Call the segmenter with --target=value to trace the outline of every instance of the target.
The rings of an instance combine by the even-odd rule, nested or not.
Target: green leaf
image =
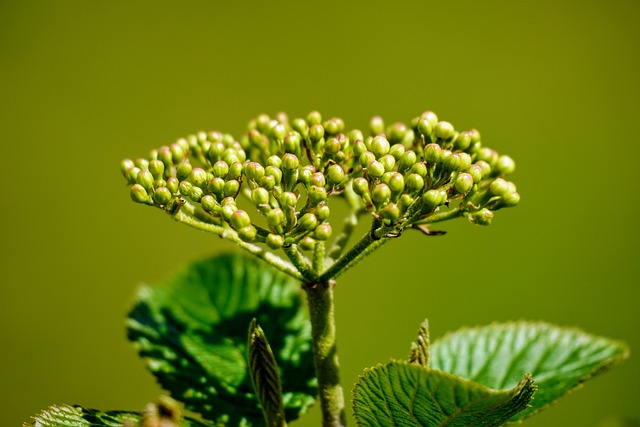
[[[76,405],[63,405],[59,406],[52,406],[33,417],[31,422],[23,424],[23,427],[121,427],[127,422],[132,422],[135,427],[142,416],[138,413],[122,411],[101,411],[83,408]],[[182,427],[204,427],[213,425],[186,418],[182,420]]]
[[[431,367],[480,383],[495,389],[501,389],[514,386],[524,374],[531,373],[538,387],[532,407],[514,417],[512,421],[523,419],[543,409],[590,378],[628,356],[627,346],[623,343],[600,337],[596,337],[576,329],[558,327],[544,323],[514,322],[460,330],[435,341],[431,347]]]
[[[463,427],[474,426],[497,427],[508,421],[513,415],[526,408],[535,390],[531,377],[527,376],[511,390],[493,390],[480,384],[457,377],[444,372],[405,362],[394,362],[366,370],[353,391],[353,401],[355,416],[358,426],[366,427],[383,426],[410,427]]]
[[[281,372],[285,413],[288,420],[297,419],[313,402],[317,391],[310,338],[311,334],[306,309],[301,299],[299,284],[281,273],[253,258],[227,254],[193,264],[157,288],[144,287],[139,294],[139,300],[130,314],[128,325],[128,336],[134,342],[158,381],[176,399],[185,403],[187,409],[200,413],[204,418],[229,425],[264,426],[264,418],[249,375],[247,363],[247,330],[252,319],[256,318],[266,331]]]

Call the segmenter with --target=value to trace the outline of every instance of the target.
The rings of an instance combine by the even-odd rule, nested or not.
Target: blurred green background
[[[75,403],[102,409],[140,409],[161,392],[125,338],[124,318],[140,281],[158,282],[182,265],[228,248],[222,241],[173,222],[161,212],[133,204],[118,168],[121,158],[145,156],[151,149],[194,131],[216,129],[240,135],[253,115],[285,111],[296,117],[316,108],[327,116],[343,116],[348,126],[364,128],[373,114],[405,122],[429,108],[461,129],[480,128],[484,143],[516,158],[518,168],[514,179],[524,200],[518,208],[498,212],[492,226],[480,229],[462,220],[442,227],[450,233],[435,239],[408,232],[341,278],[336,296],[343,383],[348,390],[364,367],[406,355],[419,323],[428,316],[434,337],[461,326],[523,318],[568,324],[627,341],[636,353],[640,347],[639,284],[638,157],[640,2],[630,1],[359,2],[226,3],[210,1],[0,1],[0,109],[3,195],[0,212],[2,235],[0,318],[0,426],[16,426],[50,403]],[[633,358],[529,422],[529,426],[597,426],[610,417],[640,418],[637,383],[640,378],[640,357]],[[319,426],[319,411],[315,409],[297,426]]]

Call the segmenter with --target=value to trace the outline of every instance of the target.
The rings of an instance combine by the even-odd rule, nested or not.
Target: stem
[[[315,245],[313,257],[313,268],[317,274],[321,274],[324,268],[325,254],[325,245],[323,241],[318,241]]]
[[[173,215],[174,219],[202,231],[210,232],[233,242],[244,249],[281,271],[299,280],[303,281],[305,278],[292,264],[284,260],[278,256],[256,245],[245,242],[239,238],[237,234],[234,230],[215,225],[202,222],[180,211]]]
[[[315,273],[311,268],[308,261],[304,255],[300,252],[296,244],[290,244],[292,245],[283,247],[283,249],[293,264],[293,265],[302,276],[304,281],[314,281],[317,279],[317,275]]]
[[[454,208],[449,210],[445,212],[433,214],[426,218],[417,221],[412,223],[411,225],[415,225],[430,224],[447,220],[455,218],[463,215],[464,211],[460,207]]]
[[[327,270],[320,276],[319,281],[325,281],[335,278],[346,271],[365,257],[370,254],[389,240],[389,238],[374,236],[374,231],[366,233],[359,242],[354,245],[349,251],[340,258]]]
[[[344,394],[339,378],[339,364],[336,343],[336,333],[334,313],[333,288],[336,282],[330,281],[306,283],[303,286],[307,294],[312,330],[313,349],[323,423],[323,427],[342,427],[346,426]]]

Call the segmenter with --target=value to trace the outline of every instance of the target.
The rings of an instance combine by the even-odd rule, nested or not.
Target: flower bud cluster
[[[200,132],[154,150],[145,159],[123,160],[120,169],[131,186],[131,197],[136,202],[158,207],[172,214],[182,210],[201,220],[233,229],[242,241],[263,243],[274,249],[296,243],[304,249],[312,249],[318,241],[325,241],[331,237],[329,198],[344,197],[369,212],[385,226],[401,230],[416,224],[423,224],[443,206],[459,200],[459,207],[473,223],[485,225],[490,222],[495,210],[516,205],[520,199],[514,185],[503,178],[516,168],[512,159],[482,145],[477,130],[457,132],[449,122],[439,121],[434,113],[426,112],[412,120],[409,126],[399,122],[386,126],[380,117],[373,118],[367,136],[360,130],[346,130],[343,120],[338,118],[324,119],[317,111],[291,121],[284,113],[272,118],[263,114],[251,121],[246,135],[240,140],[219,132]]]

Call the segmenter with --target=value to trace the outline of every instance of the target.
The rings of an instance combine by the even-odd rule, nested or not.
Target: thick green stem
[[[365,257],[387,242],[390,238],[377,236],[374,232],[367,232],[358,243],[357,243],[345,254],[340,258],[328,269],[320,276],[320,281],[324,281],[334,279],[346,271]]]
[[[283,249],[295,267],[303,277],[303,281],[314,281],[317,279],[317,275],[315,273],[309,265],[308,259],[303,255],[295,244],[291,244],[293,245],[283,247]]]
[[[334,314],[333,289],[335,282],[331,281],[307,283],[303,286],[307,294],[312,330],[313,348],[323,423],[323,427],[341,427],[346,425],[344,394],[339,377],[339,364],[336,343],[336,332]]]

